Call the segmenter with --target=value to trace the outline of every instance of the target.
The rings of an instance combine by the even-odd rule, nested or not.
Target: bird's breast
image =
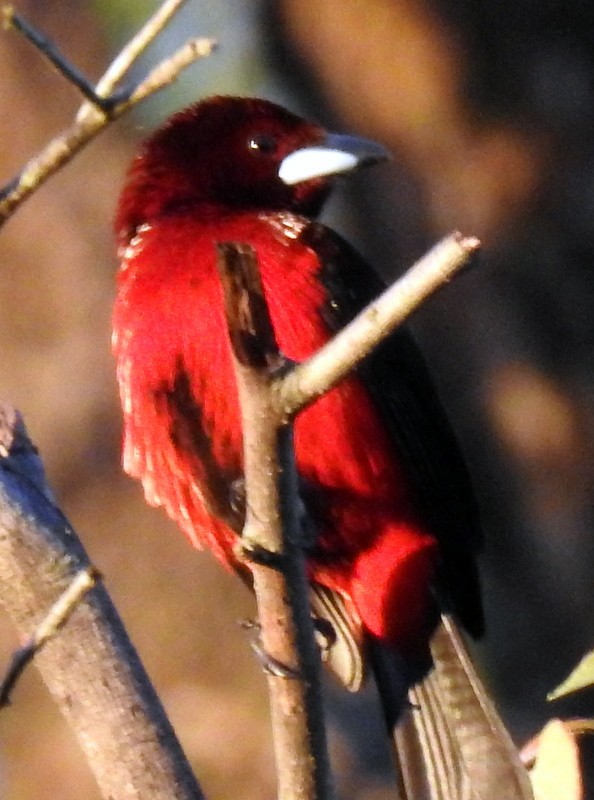
[[[232,482],[242,474],[242,438],[239,409],[216,260],[217,241],[245,242],[255,249],[275,333],[282,353],[291,360],[303,361],[327,342],[331,335],[323,311],[331,300],[320,277],[321,265],[315,252],[300,242],[297,225],[290,226],[291,236],[285,233],[286,223],[249,216],[215,224],[190,220],[166,221],[145,231],[122,271],[114,318],[118,378],[124,406],[126,469],[143,480],[148,498],[163,505],[194,541],[209,545],[223,561],[232,561],[233,532],[229,532],[223,506],[230,503]],[[303,411],[295,422],[296,463],[308,497],[319,536],[309,558],[313,578],[348,595],[373,582],[384,587],[373,601],[374,627],[384,627],[394,582],[414,586],[407,563],[415,561],[417,552],[433,552],[433,540],[417,521],[407,480],[381,420],[363,384],[352,376]],[[432,557],[424,559],[424,572],[429,574]],[[399,578],[393,564],[399,564],[404,577]]]

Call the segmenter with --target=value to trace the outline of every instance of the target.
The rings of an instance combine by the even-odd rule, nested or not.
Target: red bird
[[[129,172],[116,217],[121,263],[115,309],[113,345],[124,416],[124,468],[142,481],[148,503],[163,506],[196,547],[208,547],[225,566],[241,571],[233,550],[243,522],[236,498],[242,477],[242,431],[215,253],[217,242],[234,241],[251,245],[256,251],[274,329],[282,353],[294,362],[308,358],[382,290],[382,283],[358,254],[333,231],[314,221],[332,186],[334,176],[387,157],[383,147],[357,138],[331,135],[268,101],[215,96],[178,113],[144,143]],[[301,413],[295,422],[295,448],[303,502],[313,534],[307,543],[309,572],[317,604],[327,605],[338,632],[346,619],[349,631],[386,647],[396,656],[400,671],[400,695],[429,668],[428,640],[443,606],[453,610],[472,634],[481,632],[482,616],[474,557],[478,536],[476,508],[466,469],[423,362],[408,334],[400,329],[386,340],[357,372]],[[349,665],[342,677],[352,689],[361,685],[360,669]]]

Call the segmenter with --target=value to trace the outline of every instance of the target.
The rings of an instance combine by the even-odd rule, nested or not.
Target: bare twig
[[[154,68],[147,77],[128,93],[114,95],[108,104],[109,110],[102,109],[91,103],[83,104],[75,121],[68,129],[50,141],[46,147],[25,165],[20,174],[0,192],[0,227],[28,197],[106,127],[112,121],[149,96],[172,83],[185,68],[197,60],[210,54],[216,45],[212,39],[198,38],[189,41],[171,56]],[[129,52],[124,47],[117,65],[113,64],[98,85],[103,92],[132,62],[134,53],[138,54],[158,33],[181,3],[166,2],[160,10],[141,33],[140,40],[134,43]],[[5,9],[4,14],[10,21],[9,10]]]
[[[53,638],[62,628],[77,608],[88,591],[95,586],[100,576],[95,567],[89,566],[77,573],[71,583],[56,601],[25,643],[15,651],[5,677],[0,686],[0,708],[4,707],[10,703],[10,695],[16,683],[26,667],[45,644]]]
[[[264,657],[275,669],[267,669],[280,800],[321,800],[331,793],[320,684],[320,656],[315,644],[308,599],[308,586],[298,512],[299,505],[291,428],[271,404],[271,374],[284,363],[275,342],[254,254],[250,247],[228,243],[219,245],[219,269],[224,289],[227,320],[232,343],[242,419],[246,492],[246,520],[243,539],[244,556],[249,563],[257,600]]]
[[[277,379],[275,387],[275,406],[290,417],[340,381],[392,330],[400,324],[430,295],[457,274],[481,244],[477,238],[454,233],[440,242],[402,277],[365,309],[348,325],[312,357],[296,367],[284,377]]]
[[[70,83],[77,87],[83,96],[96,107],[107,113],[116,102],[117,98],[100,97],[96,92],[91,82],[78,70],[65,57],[58,49],[55,44],[9,6],[5,6],[1,9],[4,22],[4,27],[16,29],[42,53]]]
[[[185,4],[188,0],[165,0],[153,15],[127,44],[112,62],[95,87],[95,93],[101,97],[108,97],[132,65],[165,27],[178,10]],[[77,113],[76,121],[80,123],[85,122],[88,115],[93,115],[96,111],[95,105],[91,103],[84,103]]]
[[[52,638],[36,656],[35,662],[45,683],[76,735],[104,797],[116,800],[199,800],[202,795],[158,699],[103,587],[97,584],[87,593],[57,637]],[[26,433],[22,420],[12,407],[0,406],[0,505],[0,603],[5,607],[21,636],[26,637],[47,617],[47,612],[72,584],[73,578],[90,567],[86,553],[64,516],[52,501],[40,460]]]
[[[132,91],[128,99],[121,103],[117,108],[118,116],[136,105],[144,99],[174,82],[184,69],[199,59],[210,55],[216,47],[216,40],[207,38],[195,38],[188,41],[171,56],[153,68],[143,81]]]

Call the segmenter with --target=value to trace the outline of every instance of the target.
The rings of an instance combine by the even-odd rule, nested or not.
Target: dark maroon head
[[[265,100],[230,97],[215,97],[203,101],[173,116],[145,142],[131,166],[120,201],[115,228],[124,237],[129,237],[138,226],[164,215],[193,209],[202,215],[228,213],[240,210],[289,210],[313,217],[319,212],[331,186],[330,176],[387,157],[386,151],[378,145],[355,138],[328,135],[321,127],[303,120],[279,106]]]

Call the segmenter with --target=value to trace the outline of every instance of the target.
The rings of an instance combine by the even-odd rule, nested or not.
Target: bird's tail
[[[392,654],[376,642],[372,643],[372,664],[387,722],[394,739],[396,760],[400,775],[400,800],[531,800],[533,796],[529,779],[516,750],[475,669],[456,624],[450,616],[444,615],[430,645],[434,667],[425,678],[409,691],[409,707],[402,711],[401,679],[394,690],[394,675],[400,672]]]

